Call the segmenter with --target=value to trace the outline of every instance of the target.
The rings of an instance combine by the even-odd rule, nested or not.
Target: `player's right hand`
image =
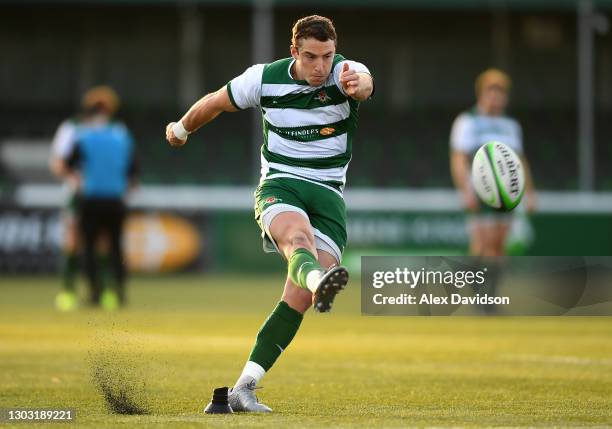
[[[359,84],[360,76],[353,70],[351,70],[348,63],[344,63],[340,77],[340,81],[346,94],[351,97],[355,96],[359,88]]]
[[[174,134],[173,130],[172,129],[175,122],[172,122],[167,125],[166,130],[166,138],[170,145],[175,147],[179,147],[184,145],[186,143],[187,139],[183,140],[178,139]]]

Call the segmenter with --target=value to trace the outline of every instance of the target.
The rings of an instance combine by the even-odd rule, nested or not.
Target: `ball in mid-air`
[[[509,211],[515,208],[520,202],[524,192],[525,182],[523,165],[518,155],[508,146],[500,142],[493,141],[485,144],[476,152],[472,165],[472,181],[474,189],[481,200],[487,205],[502,211]]]

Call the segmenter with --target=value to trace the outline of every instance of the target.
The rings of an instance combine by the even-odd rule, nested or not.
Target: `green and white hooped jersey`
[[[241,109],[260,106],[263,118],[264,141],[261,150],[261,179],[281,177],[291,177],[316,183],[341,193],[346,181],[346,172],[351,158],[353,137],[357,127],[359,102],[346,95],[340,82],[340,75],[345,61],[354,71],[369,73],[367,67],[360,63],[346,60],[338,53],[334,58],[331,74],[323,85],[316,87],[310,86],[306,81],[293,79],[290,70],[295,60],[291,58],[282,59],[269,64],[256,64],[227,84],[229,97],[236,108]]]
[[[482,115],[475,108],[470,111],[461,113],[455,120],[452,127],[450,142],[452,149],[472,155],[484,144],[491,141],[497,141],[505,144],[512,148],[517,154],[522,155],[523,151],[522,138],[522,130],[520,125],[515,119],[505,116],[499,116],[497,117]]]

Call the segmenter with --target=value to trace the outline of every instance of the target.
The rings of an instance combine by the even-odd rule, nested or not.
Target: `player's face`
[[[492,85],[484,88],[479,99],[479,104],[487,114],[494,115],[501,115],[506,109],[508,102],[508,94],[506,90],[500,86],[496,85]]]
[[[335,53],[335,41],[331,40],[322,42],[313,38],[299,39],[298,47],[292,45],[291,50],[292,57],[296,60],[295,65],[295,77],[300,80],[305,80],[312,86],[319,86],[324,84],[330,74]]]

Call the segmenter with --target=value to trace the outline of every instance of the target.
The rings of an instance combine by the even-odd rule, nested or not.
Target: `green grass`
[[[258,396],[275,410],[272,415],[244,415],[212,416],[201,413],[215,387],[232,384],[240,372],[258,328],[280,295],[282,277],[173,277],[132,280],[130,308],[113,315],[86,309],[70,314],[58,314],[51,306],[56,289],[55,280],[46,278],[6,278],[0,280],[0,407],[67,407],[77,409],[77,427],[300,427],[547,426],[612,426],[612,318],[592,318],[366,317],[359,314],[359,289],[356,281],[340,296],[331,315],[308,314],[296,339],[263,381]],[[127,416],[110,414],[91,380],[91,362],[105,352],[125,380],[139,384],[140,396],[150,409],[151,415]]]

